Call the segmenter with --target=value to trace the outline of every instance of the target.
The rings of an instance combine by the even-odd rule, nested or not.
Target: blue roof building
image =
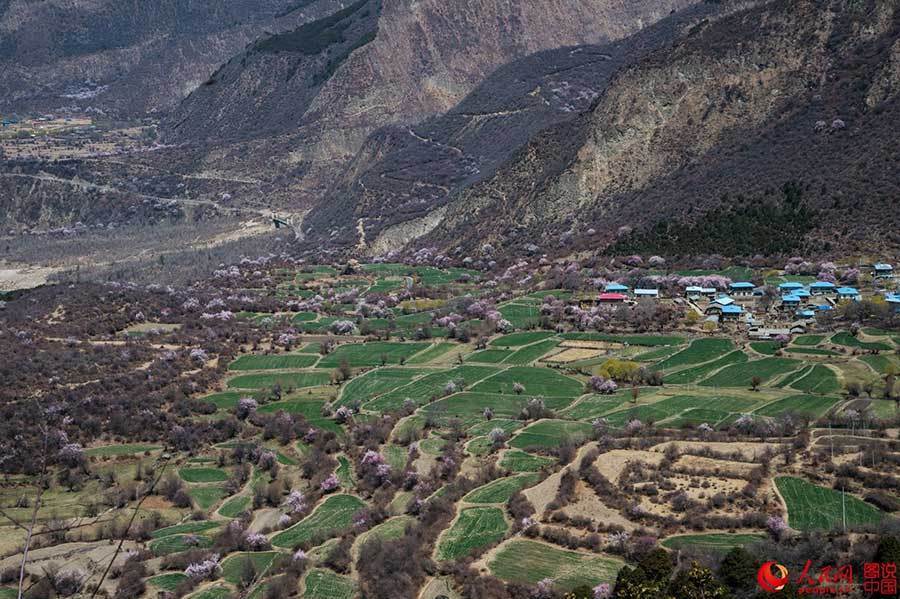
[[[751,296],[755,288],[754,284],[750,282],[734,282],[729,285],[729,287],[732,293],[737,296]]]
[[[875,278],[893,278],[893,269],[892,265],[884,263],[878,263],[873,266]]]
[[[811,293],[805,289],[799,289],[790,294],[802,299],[806,299],[810,297],[811,297]]]
[[[739,305],[734,304],[732,305],[727,305],[723,306],[721,310],[723,319],[736,319],[740,317],[743,313],[743,308]]]
[[[659,289],[646,289],[636,288],[634,292],[635,296],[640,297],[659,298]]]
[[[860,296],[859,292],[856,288],[850,287],[842,287],[837,289],[837,294],[840,299],[844,299],[859,300]]]
[[[836,290],[836,286],[834,283],[826,281],[817,281],[812,283],[809,288],[811,293],[814,295],[820,295],[832,293]]]
[[[604,291],[608,293],[627,293],[630,287],[617,283],[608,283],[605,287]]]
[[[787,306],[796,307],[794,306],[799,306],[801,302],[801,298],[795,295],[786,295],[782,297],[782,305]]]
[[[796,313],[797,316],[801,318],[814,318],[816,313],[812,310],[807,310],[809,309],[805,310],[798,310]]]
[[[789,295],[798,290],[804,289],[804,285],[798,282],[792,282],[784,282],[778,286],[780,291],[784,295]]]

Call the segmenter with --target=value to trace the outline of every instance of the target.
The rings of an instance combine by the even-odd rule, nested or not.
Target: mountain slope
[[[542,129],[571,121],[590,108],[618,70],[644,55],[672,43],[687,27],[719,11],[715,5],[702,4],[679,12],[624,39],[606,44],[570,47],[541,52],[505,65],[492,74],[458,105],[445,114],[416,125],[388,126],[374,133],[367,141],[339,183],[305,222],[310,231],[339,231],[342,241],[357,235],[357,219],[363,219],[363,231],[373,244],[370,251],[378,254],[397,245],[390,235],[379,238],[380,233],[392,225],[424,216],[444,204],[460,190],[491,177],[498,167]]]
[[[289,48],[275,54],[261,54],[256,43],[234,58],[215,77],[215,83],[196,90],[167,122],[163,132],[167,142],[181,144],[176,157],[188,168],[199,163],[236,175],[267,174],[279,181],[279,190],[270,201],[294,207],[309,207],[319,202],[372,132],[386,125],[415,123],[451,109],[498,66],[548,48],[621,38],[696,0],[548,0],[539,3],[496,0],[385,0],[381,2],[363,2],[346,18],[355,24],[328,37],[309,54]],[[290,75],[295,65],[310,69],[308,82]],[[280,45],[290,32],[259,42]]]
[[[897,2],[823,2],[772,0],[695,26],[673,49],[660,51],[623,70],[587,113],[574,120],[543,130],[490,178],[461,191],[430,223],[430,232],[415,243],[473,247],[487,240],[508,252],[539,240],[548,250],[565,231],[576,247],[602,247],[632,227],[639,232],[622,240],[621,249],[678,249],[678,227],[689,229],[694,222],[714,233],[743,205],[779,209],[782,185],[799,181],[805,203],[817,214],[808,235],[798,234],[796,246],[825,251],[832,247],[872,250],[874,244],[898,244],[897,178],[898,94],[900,85],[900,20]],[[662,222],[672,240],[656,243],[653,236],[640,233]],[[730,253],[736,250],[711,243],[682,251]],[[684,232],[682,238],[719,239],[702,231]],[[702,220],[714,208],[721,216]],[[758,246],[755,253],[766,253],[770,248]]]
[[[266,31],[283,31],[338,9],[339,0],[234,0],[199,2],[192,0],[48,0],[6,0],[0,3],[0,89],[5,90],[0,99],[0,110],[47,111],[65,107],[80,110],[91,108],[119,117],[135,117],[172,108],[222,62]]]

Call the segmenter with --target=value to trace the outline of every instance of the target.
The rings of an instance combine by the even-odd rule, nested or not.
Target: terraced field
[[[506,394],[507,395],[515,395],[513,388],[516,383],[523,385],[524,389],[523,395],[531,396],[556,397],[577,397],[582,393],[583,383],[547,368],[518,366],[505,369],[478,383],[472,388],[473,392]]]
[[[496,373],[497,369],[485,366],[465,365],[450,370],[436,372],[422,377],[405,386],[399,387],[374,399],[364,405],[366,409],[377,412],[384,412],[396,410],[402,407],[405,399],[410,399],[418,405],[426,403],[429,399],[445,395],[445,389],[448,383],[457,383],[462,382],[468,385]]]
[[[591,424],[578,421],[550,420],[542,420],[527,427],[518,433],[508,444],[512,447],[521,449],[536,448],[551,448],[558,447],[564,444],[578,444],[590,437],[593,431]]]
[[[716,553],[723,554],[735,547],[744,547],[764,540],[765,536],[761,534],[689,534],[670,537],[661,542],[662,546],[672,550],[689,549],[696,549]]]
[[[729,353],[735,347],[730,339],[708,338],[710,339],[699,339],[692,341],[689,347],[675,354],[656,365],[653,369],[664,371],[702,363],[717,359]]]
[[[507,348],[513,347],[514,348],[542,341],[554,336],[554,333],[546,331],[529,331],[504,335],[491,341],[490,345],[494,347]]]
[[[337,574],[329,570],[321,569],[313,569],[308,573],[304,579],[305,590],[302,596],[305,599],[353,599],[355,592],[355,584],[351,578]]]
[[[343,387],[337,405],[349,405],[354,402],[365,403],[375,397],[403,386],[409,383],[415,378],[430,373],[428,369],[404,368],[379,368],[366,373],[353,379]]]
[[[804,531],[841,529],[844,522],[844,512],[846,516],[846,525],[849,530],[862,526],[875,525],[884,520],[884,513],[876,508],[849,494],[843,494],[839,491],[814,485],[802,479],[785,476],[775,477],[775,482],[780,493],[787,505],[788,515],[788,523],[792,528]]]
[[[582,585],[593,587],[601,583],[613,583],[623,564],[619,560],[594,554],[566,550],[536,541],[514,539],[506,543],[500,548],[489,562],[488,566],[493,575],[510,582],[534,584],[541,580],[549,578],[562,590],[569,590]]]
[[[236,585],[240,583],[242,571],[246,568],[245,564],[249,562],[252,566],[254,571],[260,575],[267,571],[274,561],[277,556],[282,554],[270,551],[268,552],[238,553],[231,555],[221,562],[222,572],[222,578],[227,581]]]
[[[748,360],[747,355],[740,351],[733,351],[713,361],[696,366],[679,370],[671,374],[666,374],[664,380],[666,384],[683,384],[692,383],[697,381],[724,367],[731,365],[744,363]]]
[[[378,342],[371,342],[364,344],[350,344],[338,346],[335,350],[320,359],[317,365],[318,368],[336,368],[345,362],[352,367],[377,366],[388,364],[397,364],[428,348],[430,344],[422,343]]]
[[[777,417],[786,414],[803,414],[813,418],[817,418],[824,415],[840,400],[836,397],[832,397],[813,395],[795,395],[775,401],[755,411],[754,413],[762,416]]]
[[[812,393],[835,393],[842,389],[837,377],[831,369],[823,365],[814,365],[806,375],[790,383],[790,386],[796,389]]]
[[[326,372],[288,372],[290,373],[266,374],[250,374],[237,376],[228,380],[227,386],[231,388],[246,389],[258,389],[271,388],[276,385],[280,385],[283,389],[315,387],[328,384],[331,376]]]
[[[334,536],[352,524],[354,514],[366,505],[356,497],[348,495],[331,495],[324,500],[310,515],[291,527],[275,535],[272,539],[272,544],[277,547],[290,548],[320,536]]]
[[[555,459],[527,453],[524,451],[516,449],[507,450],[500,462],[501,467],[513,472],[535,472],[550,464],[554,463]]]
[[[700,384],[705,386],[722,387],[750,387],[754,377],[758,377],[763,382],[769,381],[777,376],[786,374],[795,370],[803,364],[795,360],[772,357],[728,366],[710,377],[703,380]]]
[[[238,358],[229,364],[229,370],[238,371],[280,369],[298,369],[307,368],[313,366],[318,359],[317,356],[310,354],[279,354],[277,355],[245,355]]]
[[[495,543],[504,537],[508,529],[503,510],[495,507],[474,507],[461,510],[453,525],[443,534],[439,542],[437,556],[438,560],[451,560],[464,556],[474,549]]]
[[[470,492],[462,500],[466,502],[476,504],[501,504],[506,503],[513,494],[517,491],[537,483],[540,477],[535,474],[524,474],[515,476],[497,479]]]

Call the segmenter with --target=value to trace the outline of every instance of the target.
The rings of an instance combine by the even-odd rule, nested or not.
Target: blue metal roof
[[[884,263],[878,263],[874,265],[874,269],[877,270],[893,270],[893,269],[892,265]]]
[[[607,292],[617,292],[628,291],[629,287],[626,286],[619,283],[610,283],[606,285],[605,290]]]
[[[790,282],[786,282],[779,285],[779,289],[799,289],[804,287],[802,283],[792,281]]]
[[[826,304],[816,305],[816,309],[820,311],[830,311],[834,309],[832,306]]]
[[[783,303],[799,303],[801,300],[801,298],[795,295],[787,295],[782,298]]]
[[[812,288],[820,289],[825,288],[833,288],[837,286],[834,283],[826,281],[816,281],[809,286]]]
[[[811,310],[799,310],[796,314],[799,316],[806,318],[811,318],[815,316],[815,313]]]
[[[743,311],[742,307],[738,305],[727,305],[722,307],[722,314],[741,314]]]
[[[794,290],[793,295],[794,295],[801,298],[806,298],[810,297],[810,292],[804,289],[799,289],[795,291]]]
[[[859,295],[859,291],[855,288],[849,287],[842,287],[837,289],[837,292],[842,295]]]
[[[730,288],[737,289],[751,289],[756,288],[754,284],[750,282],[734,282],[730,284]]]

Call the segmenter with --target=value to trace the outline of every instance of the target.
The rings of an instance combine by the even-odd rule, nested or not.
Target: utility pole
[[[846,510],[845,493],[845,489],[842,485],[842,518],[843,530],[846,534]]]

